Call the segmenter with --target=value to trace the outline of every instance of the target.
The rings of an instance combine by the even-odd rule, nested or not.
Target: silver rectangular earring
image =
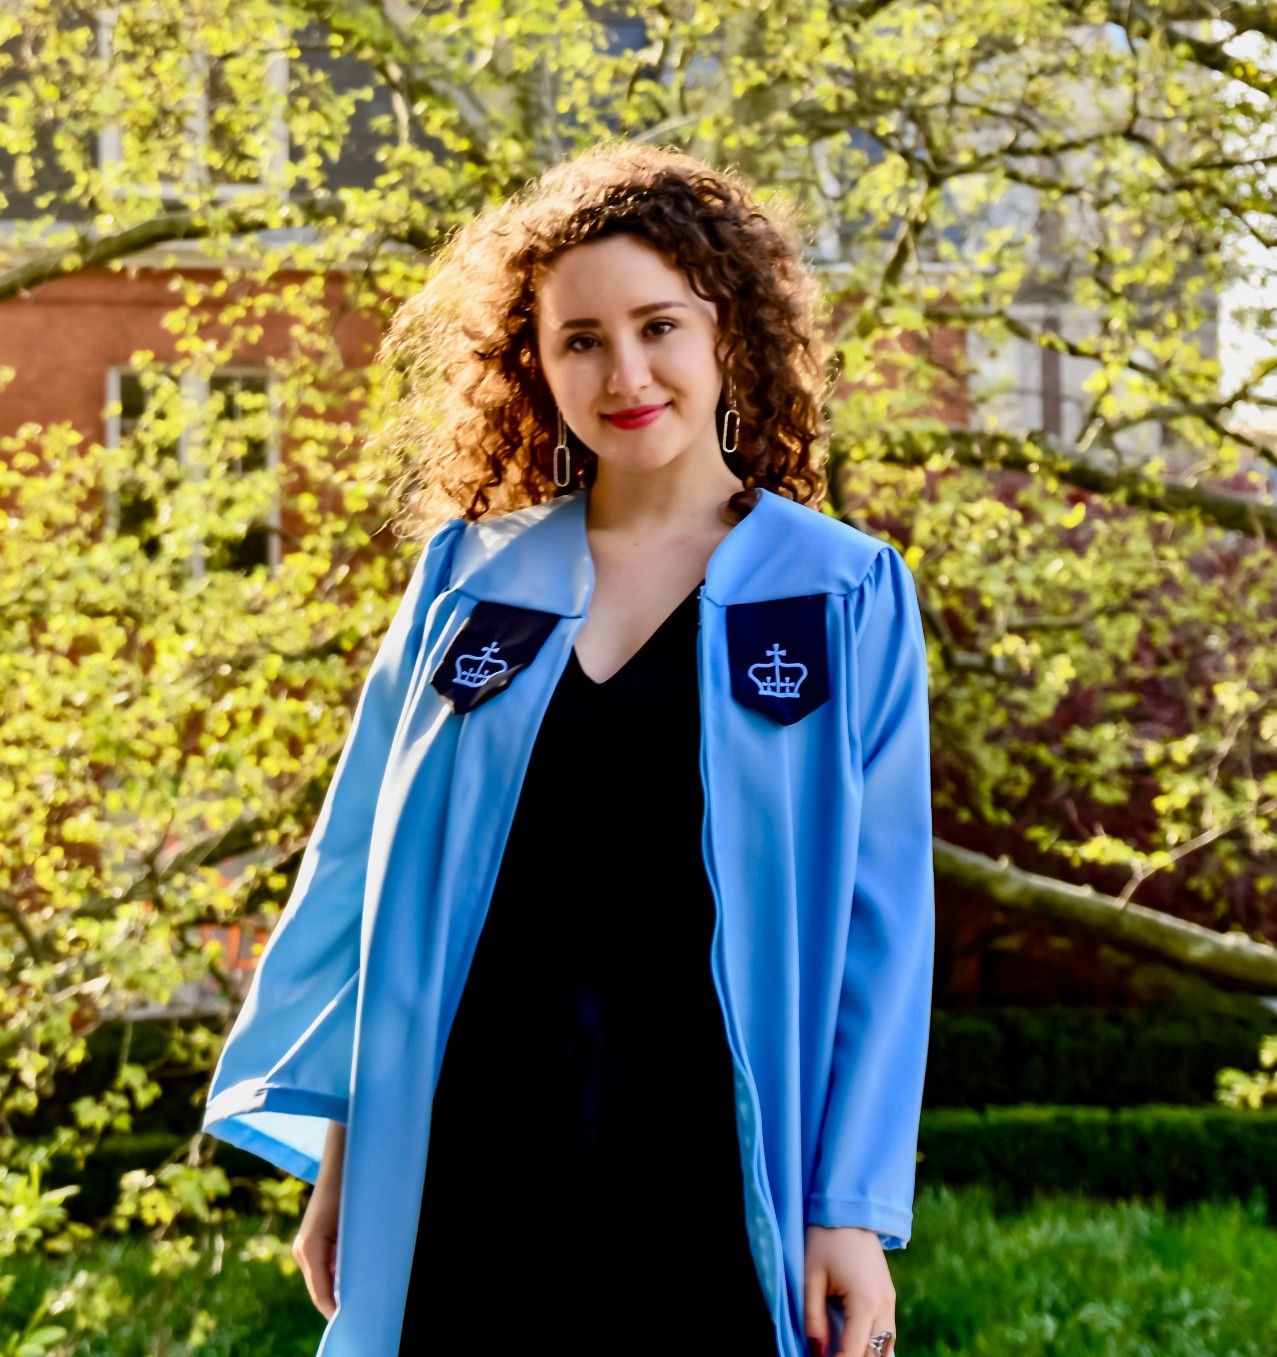
[[[729,381],[726,386],[726,398],[727,406],[723,417],[720,442],[722,452],[725,457],[737,452],[740,426],[740,414],[734,403],[734,394]]]
[[[567,441],[566,426],[561,412],[556,405],[557,429],[557,443],[554,449],[553,476],[555,484],[560,487],[565,487],[571,483],[571,456]]]

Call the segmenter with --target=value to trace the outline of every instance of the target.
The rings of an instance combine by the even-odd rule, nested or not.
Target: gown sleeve
[[[863,787],[852,902],[829,1087],[807,1213],[807,1224],[873,1228],[884,1248],[903,1248],[910,1236],[918,1131],[929,1028],[934,945],[934,897],[926,647],[914,582],[899,552],[885,543],[859,590],[848,598],[850,633],[854,638],[850,691],[852,729],[859,732]]]
[[[418,559],[404,595],[367,674],[347,739],[301,862],[292,893],[258,961],[248,993],[224,1045],[214,1073],[203,1118],[203,1131],[262,1157],[289,1174],[315,1181],[329,1121],[346,1122],[353,1055],[363,902],[374,813],[393,738],[405,704],[430,605],[446,585],[453,550],[465,522],[458,517],[440,527]]]

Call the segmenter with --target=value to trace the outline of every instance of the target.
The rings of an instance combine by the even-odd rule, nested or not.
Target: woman
[[[294,1250],[327,1326],[324,1357],[377,1357],[537,1338],[561,1354],[711,1351],[800,1355],[809,1343],[854,1357],[894,1351],[894,1294],[883,1251],[908,1241],[930,994],[933,921],[925,648],[910,576],[895,549],[818,512],[821,361],[813,314],[817,290],[781,212],[763,212],[741,180],[674,151],[608,146],[560,166],[451,241],[429,286],[396,317],[385,352],[410,378],[398,430],[415,487],[404,517],[419,536],[433,489],[464,510],[431,535],[374,665],[287,909],[269,942],[213,1080],[205,1128],[316,1183]]]

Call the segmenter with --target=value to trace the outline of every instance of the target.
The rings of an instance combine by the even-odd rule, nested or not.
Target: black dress
[[[490,908],[446,1049],[434,1104],[422,1206],[400,1350],[401,1357],[474,1352],[549,1339],[557,1356],[722,1351],[741,1357],[776,1357],[777,1343],[747,1242],[730,1057],[709,964],[715,908],[703,865],[697,671],[698,590],[693,590],[622,669],[601,684],[586,677],[573,651],[549,704],[533,750]]]

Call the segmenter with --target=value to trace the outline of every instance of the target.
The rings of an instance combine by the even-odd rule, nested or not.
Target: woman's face
[[[639,474],[655,471],[682,458],[711,458],[722,464],[715,415],[723,378],[714,348],[717,332],[715,305],[696,295],[683,271],[643,239],[630,235],[615,235],[568,249],[538,278],[536,335],[540,361],[551,391],[569,428],[599,457],[600,469]]]

